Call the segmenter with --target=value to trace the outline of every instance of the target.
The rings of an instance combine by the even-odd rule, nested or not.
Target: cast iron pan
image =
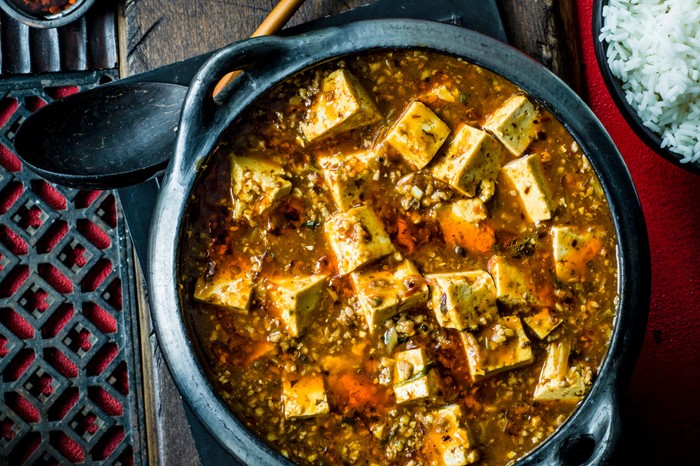
[[[570,419],[542,445],[520,461],[518,465],[555,464],[561,465],[606,464],[610,462],[620,435],[619,399],[639,352],[647,319],[650,289],[650,263],[647,233],[641,207],[629,173],[611,139],[591,111],[576,94],[554,75],[524,54],[486,36],[458,27],[418,20],[376,20],[355,23],[288,38],[267,37],[248,40],[234,44],[214,55],[201,69],[192,83],[183,108],[176,150],[159,195],[150,237],[149,261],[151,266],[148,277],[152,312],[160,344],[176,384],[187,402],[209,431],[233,456],[250,465],[292,464],[268,447],[240,423],[216,394],[199,361],[182,313],[178,283],[183,214],[190,194],[198,178],[198,170],[223,133],[251,103],[284,79],[309,66],[354,53],[385,48],[421,48],[459,56],[501,75],[523,89],[563,123],[589,158],[609,201],[619,243],[618,250],[620,303],[610,348],[590,393]],[[245,71],[215,102],[211,97],[214,86],[224,74],[236,68]]]

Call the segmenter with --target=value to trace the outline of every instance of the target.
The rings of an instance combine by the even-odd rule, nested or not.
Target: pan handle
[[[611,387],[602,387],[601,392],[589,394],[589,400],[594,402],[584,404],[570,420],[566,426],[541,448],[523,462],[526,465],[591,466],[604,466],[612,463],[621,432],[621,424],[618,395]]]
[[[290,44],[284,39],[272,36],[265,36],[241,41],[228,46],[211,57],[199,70],[193,80],[183,106],[179,127],[179,134],[169,176],[184,176],[197,165],[213,146],[223,130],[240,111],[251,103],[281,72],[289,58]],[[242,70],[241,74],[220,93],[214,98],[214,88],[221,78],[233,70]]]

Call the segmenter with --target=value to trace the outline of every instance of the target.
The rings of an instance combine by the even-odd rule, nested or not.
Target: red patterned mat
[[[12,150],[11,139],[24,117],[52,100],[77,91],[78,87],[72,86],[35,91],[14,91],[0,96],[0,464],[138,464],[145,463],[141,427],[140,368],[135,336],[137,319],[133,298],[130,247],[114,193],[107,191],[80,191],[52,185],[26,170]]]

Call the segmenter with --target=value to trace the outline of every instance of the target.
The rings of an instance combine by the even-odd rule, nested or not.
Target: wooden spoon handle
[[[280,1],[250,37],[255,37],[273,34],[281,30],[305,0],[280,0]],[[219,93],[241,73],[238,69],[225,75],[217,84],[212,94],[215,96]]]

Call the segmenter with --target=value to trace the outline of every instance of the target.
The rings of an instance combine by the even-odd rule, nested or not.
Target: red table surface
[[[671,164],[651,150],[635,135],[616,107],[604,83],[595,57],[592,32],[592,0],[577,2],[582,47],[589,104],[610,134],[627,164],[642,203],[649,234],[652,264],[652,284],[649,320],[643,347],[627,392],[623,395],[623,418],[626,439],[620,457],[622,464],[643,464],[666,465],[700,464],[700,177]]]

